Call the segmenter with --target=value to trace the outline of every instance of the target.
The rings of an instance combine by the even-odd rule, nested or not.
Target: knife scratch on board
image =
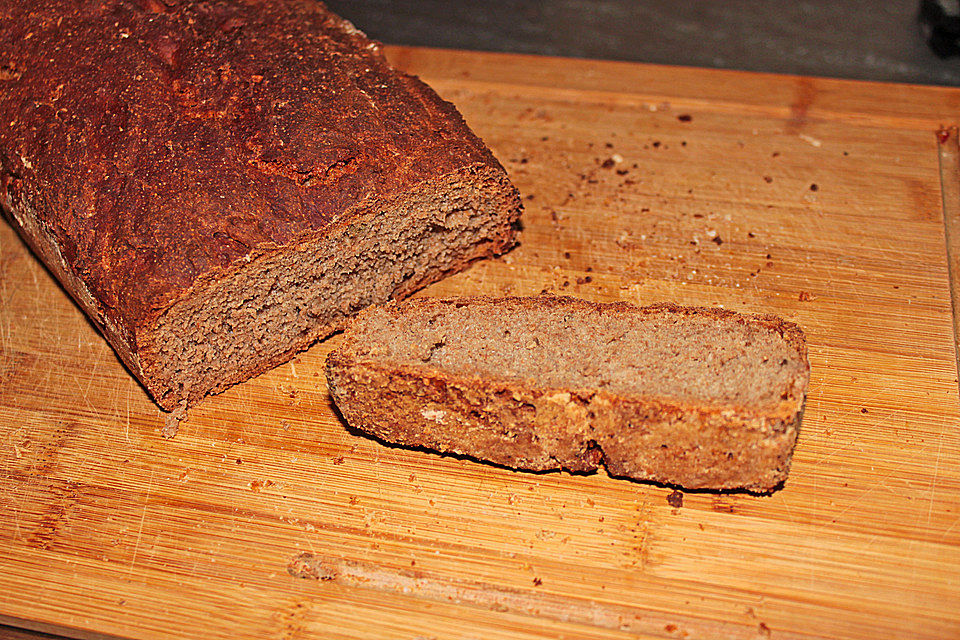
[[[932,512],[935,499],[936,487],[938,481],[942,450],[942,444],[945,426],[947,421],[944,417],[941,422],[937,437],[937,450],[934,468],[930,486],[930,497],[927,512],[926,524],[929,525],[931,520]]]
[[[136,563],[144,525],[146,513],[149,502],[150,495],[152,491],[155,474],[155,470],[151,470],[151,473],[146,492],[144,496],[144,503],[138,528],[137,537],[135,543],[131,561],[127,571],[128,578],[132,573]]]

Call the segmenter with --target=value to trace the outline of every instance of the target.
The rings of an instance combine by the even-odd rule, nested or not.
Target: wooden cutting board
[[[960,424],[947,229],[960,211],[956,134],[938,143],[938,129],[958,123],[960,90],[491,54],[390,47],[389,57],[454,102],[506,166],[526,200],[521,247],[431,287],[421,295],[560,293],[596,300],[667,301],[779,314],[802,325],[809,337],[812,381],[792,472],[784,488],[769,496],[687,492],[679,509],[666,502],[671,489],[594,475],[520,473],[476,462],[387,446],[350,432],[331,409],[323,376],[324,357],[339,341],[332,337],[279,368],[201,404],[172,441],[160,438],[161,415],[102,339],[6,224],[0,236],[0,621],[84,637],[327,638],[960,638]],[[314,563],[293,577],[289,563],[306,552]]]

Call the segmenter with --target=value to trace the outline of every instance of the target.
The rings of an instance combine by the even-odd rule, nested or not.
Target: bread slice
[[[16,228],[95,323],[154,399],[166,410],[192,403],[278,364],[338,328],[343,319],[370,304],[404,296],[479,259],[504,252],[514,244],[521,200],[502,167],[452,106],[417,79],[392,69],[375,43],[316,1],[266,0],[255,2],[41,2],[6,0],[0,10],[0,205]]]
[[[611,474],[690,488],[772,490],[786,479],[798,432],[810,373],[804,335],[798,326],[772,316],[748,316],[724,310],[660,305],[639,308],[625,303],[597,304],[565,297],[495,298],[417,299],[368,309],[351,322],[340,346],[328,356],[326,372],[331,395],[348,424],[389,442],[461,454],[519,469],[589,471],[604,465]]]

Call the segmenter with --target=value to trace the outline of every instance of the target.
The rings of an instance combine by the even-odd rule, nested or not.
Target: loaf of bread
[[[492,299],[483,297],[443,300],[424,298],[367,309],[349,324],[341,344],[327,358],[327,377],[331,395],[348,424],[388,442],[461,454],[519,469],[589,471],[604,465],[610,474],[690,488],[772,490],[786,479],[800,423],[810,373],[804,335],[798,326],[772,316],[749,316],[723,310],[660,305],[641,308],[623,303],[601,304],[555,297]]]
[[[172,1],[168,0],[5,0],[0,6],[0,202],[9,219],[103,333],[124,362],[163,408],[183,407],[285,361],[367,305],[404,296],[481,258],[504,252],[514,244],[521,201],[502,167],[454,109],[419,80],[390,68],[375,42],[313,0]]]

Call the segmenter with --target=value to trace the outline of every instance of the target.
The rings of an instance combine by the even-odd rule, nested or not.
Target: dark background
[[[917,19],[919,0],[672,0],[386,0],[327,0],[328,6],[374,38],[386,43],[648,62],[859,79],[960,86],[960,57],[941,61],[927,47]],[[943,2],[956,7],[956,0]]]

